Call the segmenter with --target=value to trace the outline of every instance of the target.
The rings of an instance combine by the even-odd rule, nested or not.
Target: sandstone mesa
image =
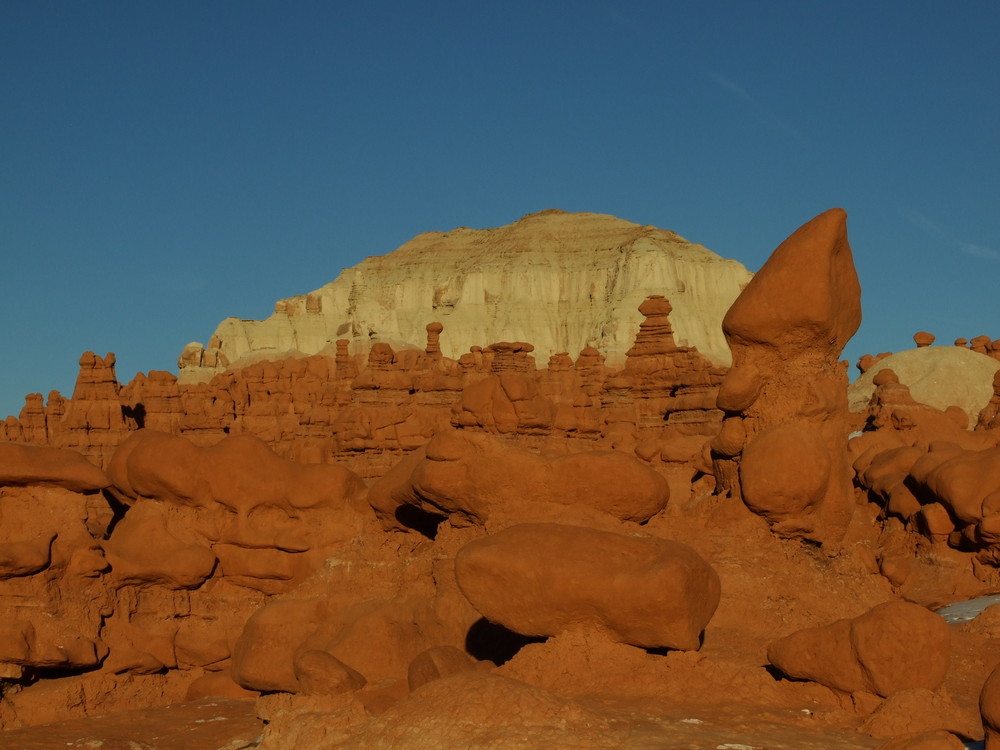
[[[965,623],[948,622],[933,608],[1000,590],[1000,350],[986,335],[943,348],[921,330],[912,351],[863,357],[853,386],[839,354],[861,321],[861,296],[843,209],[831,209],[795,230],[755,275],[671,233],[599,215],[541,211],[504,228],[423,234],[393,253],[366,261],[312,294],[279,302],[268,321],[225,320],[206,347],[190,345],[181,356],[181,376],[155,371],[120,384],[113,355],[83,354],[73,397],[29,395],[21,414],[0,427],[0,747],[74,746],[89,731],[105,746],[239,748],[946,748],[985,738],[987,750],[1000,749],[1000,627],[991,609]],[[150,729],[163,706],[218,714],[164,731]],[[200,740],[178,739],[198,723]]]

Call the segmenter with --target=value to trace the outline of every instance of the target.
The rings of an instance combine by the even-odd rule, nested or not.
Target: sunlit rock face
[[[111,518],[111,510],[99,492],[110,483],[103,472],[74,451],[0,442],[0,665],[0,694],[6,689],[5,681],[31,680],[59,671],[94,669],[109,652],[99,635],[102,617],[109,611],[109,592],[101,577],[108,567],[99,542]]]
[[[767,519],[777,533],[835,544],[843,537],[851,518],[854,505],[844,438],[848,422],[846,370],[839,361],[839,354],[861,323],[860,287],[847,237],[847,214],[841,209],[830,209],[797,229],[775,251],[726,314],[722,327],[733,351],[733,363],[720,388],[716,405],[727,414],[719,436],[712,445],[716,478],[722,491],[741,498],[751,510]]]
[[[190,343],[180,356],[181,382],[202,381],[240,360],[275,359],[291,351],[314,354],[345,338],[355,353],[366,351],[375,342],[424,348],[427,321],[440,321],[444,327],[439,344],[442,355],[457,359],[471,344],[501,341],[532,341],[537,359],[543,362],[555,353],[597,347],[612,365],[622,363],[637,334],[636,308],[649,294],[667,295],[673,307],[671,319],[677,344],[693,346],[717,363],[729,364],[731,356],[720,329],[724,313],[752,276],[741,263],[724,258],[669,231],[636,224],[607,215],[551,210],[529,215],[506,227],[478,230],[466,228],[421,234],[391,253],[370,258],[343,272],[336,280],[308,294],[276,302],[274,314],[262,321],[228,318],[220,324],[206,347]]]

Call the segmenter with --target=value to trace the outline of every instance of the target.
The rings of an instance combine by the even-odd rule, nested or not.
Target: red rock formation
[[[577,518],[592,518],[597,514],[606,518],[643,522],[665,508],[670,492],[665,480],[635,457],[616,451],[591,451],[564,456],[542,456],[505,445],[489,435],[451,429],[437,434],[429,443],[372,486],[368,498],[386,528],[400,528],[400,514],[408,512],[402,506],[439,518],[446,518],[454,525],[484,524],[505,525],[562,514]]]
[[[882,370],[876,377],[876,388],[867,412],[866,432],[852,439],[849,444],[857,483],[878,499],[885,514],[898,517],[910,528],[934,543],[975,552],[978,562],[994,564],[1000,557],[1000,538],[991,531],[998,521],[990,494],[997,489],[989,479],[1000,462],[997,445],[1000,440],[1000,431],[982,425],[974,432],[968,432],[966,414],[957,408],[940,411],[915,401],[892,370]]]
[[[440,335],[443,330],[443,325],[438,322],[433,322],[428,324],[426,328],[427,332],[427,342],[425,352],[430,356],[434,358],[441,358]]]
[[[1000,666],[992,671],[982,687],[979,702],[979,706],[985,731],[985,750],[997,750],[1000,746]]]
[[[720,488],[769,520],[778,533],[836,544],[845,534],[854,506],[844,440],[847,433],[846,373],[839,362],[839,353],[861,323],[860,290],[846,233],[846,212],[834,208],[807,223],[781,244],[731,307],[722,325],[733,352],[733,366],[722,383],[716,403],[726,414],[719,437],[712,444],[716,478]]]
[[[917,347],[920,348],[930,346],[934,343],[936,337],[930,333],[922,331],[913,334],[913,339]]]
[[[87,696],[114,688],[123,700],[146,700],[136,682],[140,676],[156,677],[159,691],[199,683],[203,691],[210,680],[201,677],[227,669],[233,645],[248,616],[272,594],[295,586],[341,546],[358,536],[370,518],[362,481],[342,467],[296,465],[273,454],[262,442],[248,436],[231,437],[210,448],[199,448],[182,438],[140,429],[115,452],[106,475],[73,451],[5,444],[0,455],[0,511],[4,527],[19,534],[0,548],[10,586],[0,585],[0,606],[20,602],[7,612],[9,649],[0,659],[21,669],[96,670],[80,677],[74,689]],[[110,485],[127,510],[107,536],[113,510],[93,491]],[[29,706],[44,682],[16,694],[12,706]],[[213,678],[216,688],[239,693],[232,681]],[[306,671],[315,678],[316,665],[309,661]]]
[[[862,374],[866,372],[879,361],[888,357],[893,353],[890,352],[883,352],[876,355],[867,354],[862,356],[859,360],[856,365],[858,369]]]
[[[916,743],[916,747],[924,746],[917,740],[922,736],[924,742],[934,737],[942,747],[953,747],[952,741],[964,747],[963,743],[959,742],[956,735],[971,739],[981,736],[977,718],[971,712],[960,709],[948,697],[924,688],[910,688],[897,691],[880,705],[863,723],[863,730],[875,738],[894,737],[900,742]]]
[[[423,444],[449,423],[500,434],[602,440],[606,445],[632,450],[642,443],[641,457],[668,475],[681,493],[687,494],[693,474],[689,466],[704,441],[716,433],[722,413],[714,408],[715,392],[724,372],[690,347],[678,347],[672,338],[667,299],[653,296],[641,306],[647,317],[624,369],[617,375],[604,366],[602,355],[593,348],[584,349],[575,363],[568,357],[555,358],[551,369],[536,371],[530,344],[515,341],[474,348],[458,362],[439,356],[440,324],[429,324],[427,350],[393,351],[386,343],[375,344],[363,362],[348,353],[347,340],[339,341],[334,359],[322,355],[272,362],[264,361],[221,373],[206,383],[181,384],[168,372],[151,372],[120,388],[108,363],[86,354],[77,399],[64,400],[55,393],[44,408],[37,396],[30,397],[20,420],[7,421],[2,434],[17,440],[58,445],[73,443],[102,463],[130,432],[145,428],[183,436],[202,446],[212,445],[228,435],[251,434],[270,444],[280,455],[312,463],[344,462],[368,478],[378,478],[406,453]],[[104,414],[103,427],[85,426],[87,414]]]
[[[264,690],[255,710],[267,720],[262,748],[308,747],[441,746],[553,746],[868,747],[891,736],[890,748],[947,747],[982,735],[971,711],[980,693],[990,743],[997,743],[991,687],[997,613],[954,627],[921,606],[1000,589],[999,433],[988,408],[972,433],[956,412],[920,405],[892,371],[881,371],[858,434],[848,444],[839,349],[857,323],[857,296],[841,212],[811,221],[780,247],[726,319],[737,365],[728,374],[673,339],[667,299],[653,296],[639,306],[645,320],[622,368],[609,369],[597,349],[555,353],[540,371],[524,341],[473,348],[457,362],[440,355],[440,325],[429,324],[424,349],[394,349],[383,342],[353,355],[342,341],[335,353],[241,365],[195,385],[155,371],[118,386],[111,357],[84,356],[75,398],[29,396],[20,418],[3,422],[0,447],[0,706],[2,728],[216,695],[245,700]],[[283,305],[287,317],[320,314],[321,300],[305,297]],[[189,351],[203,363],[218,355],[218,341]],[[778,679],[762,666],[767,652],[774,668],[799,679]],[[63,746],[91,733],[77,727],[71,740],[23,746]],[[772,532],[822,542],[823,548],[784,540]],[[69,441],[91,456],[54,447]]]
[[[100,465],[105,464],[127,431],[127,427],[119,397],[119,384],[114,371],[115,355],[111,352],[103,358],[87,351],[80,359],[80,370],[72,397],[67,403],[65,413],[60,421],[56,441],[57,446],[72,448],[89,457]]]
[[[988,354],[990,344],[992,343],[989,336],[981,335],[973,338],[969,341],[969,347],[975,352],[983,354]]]
[[[907,386],[899,382],[898,376],[889,368],[878,372],[873,381],[876,387],[865,415],[865,424],[869,430],[890,429],[901,437],[906,444],[927,446],[932,442],[946,437],[957,442],[967,443],[970,439],[982,444],[982,441],[965,435],[968,419],[964,411],[956,407],[943,411],[921,404],[914,400]]]
[[[716,395],[725,372],[690,347],[678,347],[674,341],[668,315],[671,309],[669,302],[662,297],[654,296],[645,300],[638,310],[647,318],[641,325],[634,346],[629,350],[624,370],[607,378],[602,401],[608,423],[629,423],[634,429],[644,432],[651,430],[662,431],[661,441],[674,436],[701,435],[705,439],[717,433],[723,414],[715,408]]]
[[[490,621],[500,623],[516,632],[531,636],[554,636],[571,628],[588,627],[608,631],[614,640],[648,648],[699,649],[699,637],[718,606],[720,587],[717,573],[688,546],[660,539],[630,536],[559,524],[522,524],[472,542],[461,549],[455,561],[458,585],[477,610]]]
[[[3,623],[0,638],[0,691],[7,680],[30,681],[50,673],[94,668],[108,655],[108,648],[100,636],[101,623],[108,610],[108,592],[100,576],[108,567],[98,543],[112,517],[109,507],[96,492],[109,484],[103,473],[77,453],[68,450],[0,443],[0,611]]]
[[[812,680],[844,693],[863,691],[887,697],[901,690],[913,688],[937,689],[943,681],[949,665],[951,633],[943,619],[919,605],[898,601],[880,605],[859,618],[840,620],[829,625],[799,631],[774,642],[768,649],[768,661],[783,673],[793,678]]]
[[[110,482],[104,473],[75,451],[10,443],[0,443],[0,486],[23,486],[37,484],[52,485],[79,493],[96,491],[109,486]]]
[[[993,395],[985,408],[980,413],[975,427],[976,431],[989,430],[1000,428],[1000,370],[993,379]]]

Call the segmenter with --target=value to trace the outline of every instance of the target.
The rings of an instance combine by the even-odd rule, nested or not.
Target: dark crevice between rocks
[[[466,637],[466,651],[477,660],[484,661],[490,661],[499,666],[507,662],[525,646],[529,644],[545,642],[548,638],[542,637],[525,636],[510,630],[502,625],[490,621],[485,618],[480,618],[470,628]]]
[[[394,516],[400,523],[430,539],[435,539],[441,522],[445,520],[445,516],[427,512],[411,505],[404,504],[395,509]]]

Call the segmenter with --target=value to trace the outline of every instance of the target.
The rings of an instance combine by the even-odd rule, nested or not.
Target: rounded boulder
[[[714,569],[686,544],[657,538],[630,536],[586,528],[547,523],[517,525],[465,545],[455,558],[457,584],[473,606],[487,619],[527,636],[552,636],[578,626],[603,628],[616,640],[640,647],[698,650],[701,634],[716,610],[720,596],[720,580]]]
[[[840,620],[828,625],[800,630],[772,643],[767,654],[771,664],[789,677],[813,681],[846,693],[862,691],[887,697],[901,690],[920,688],[935,691],[943,681],[950,662],[951,636],[947,623],[938,615],[919,605],[903,601],[892,601],[878,605],[857,618]]]

